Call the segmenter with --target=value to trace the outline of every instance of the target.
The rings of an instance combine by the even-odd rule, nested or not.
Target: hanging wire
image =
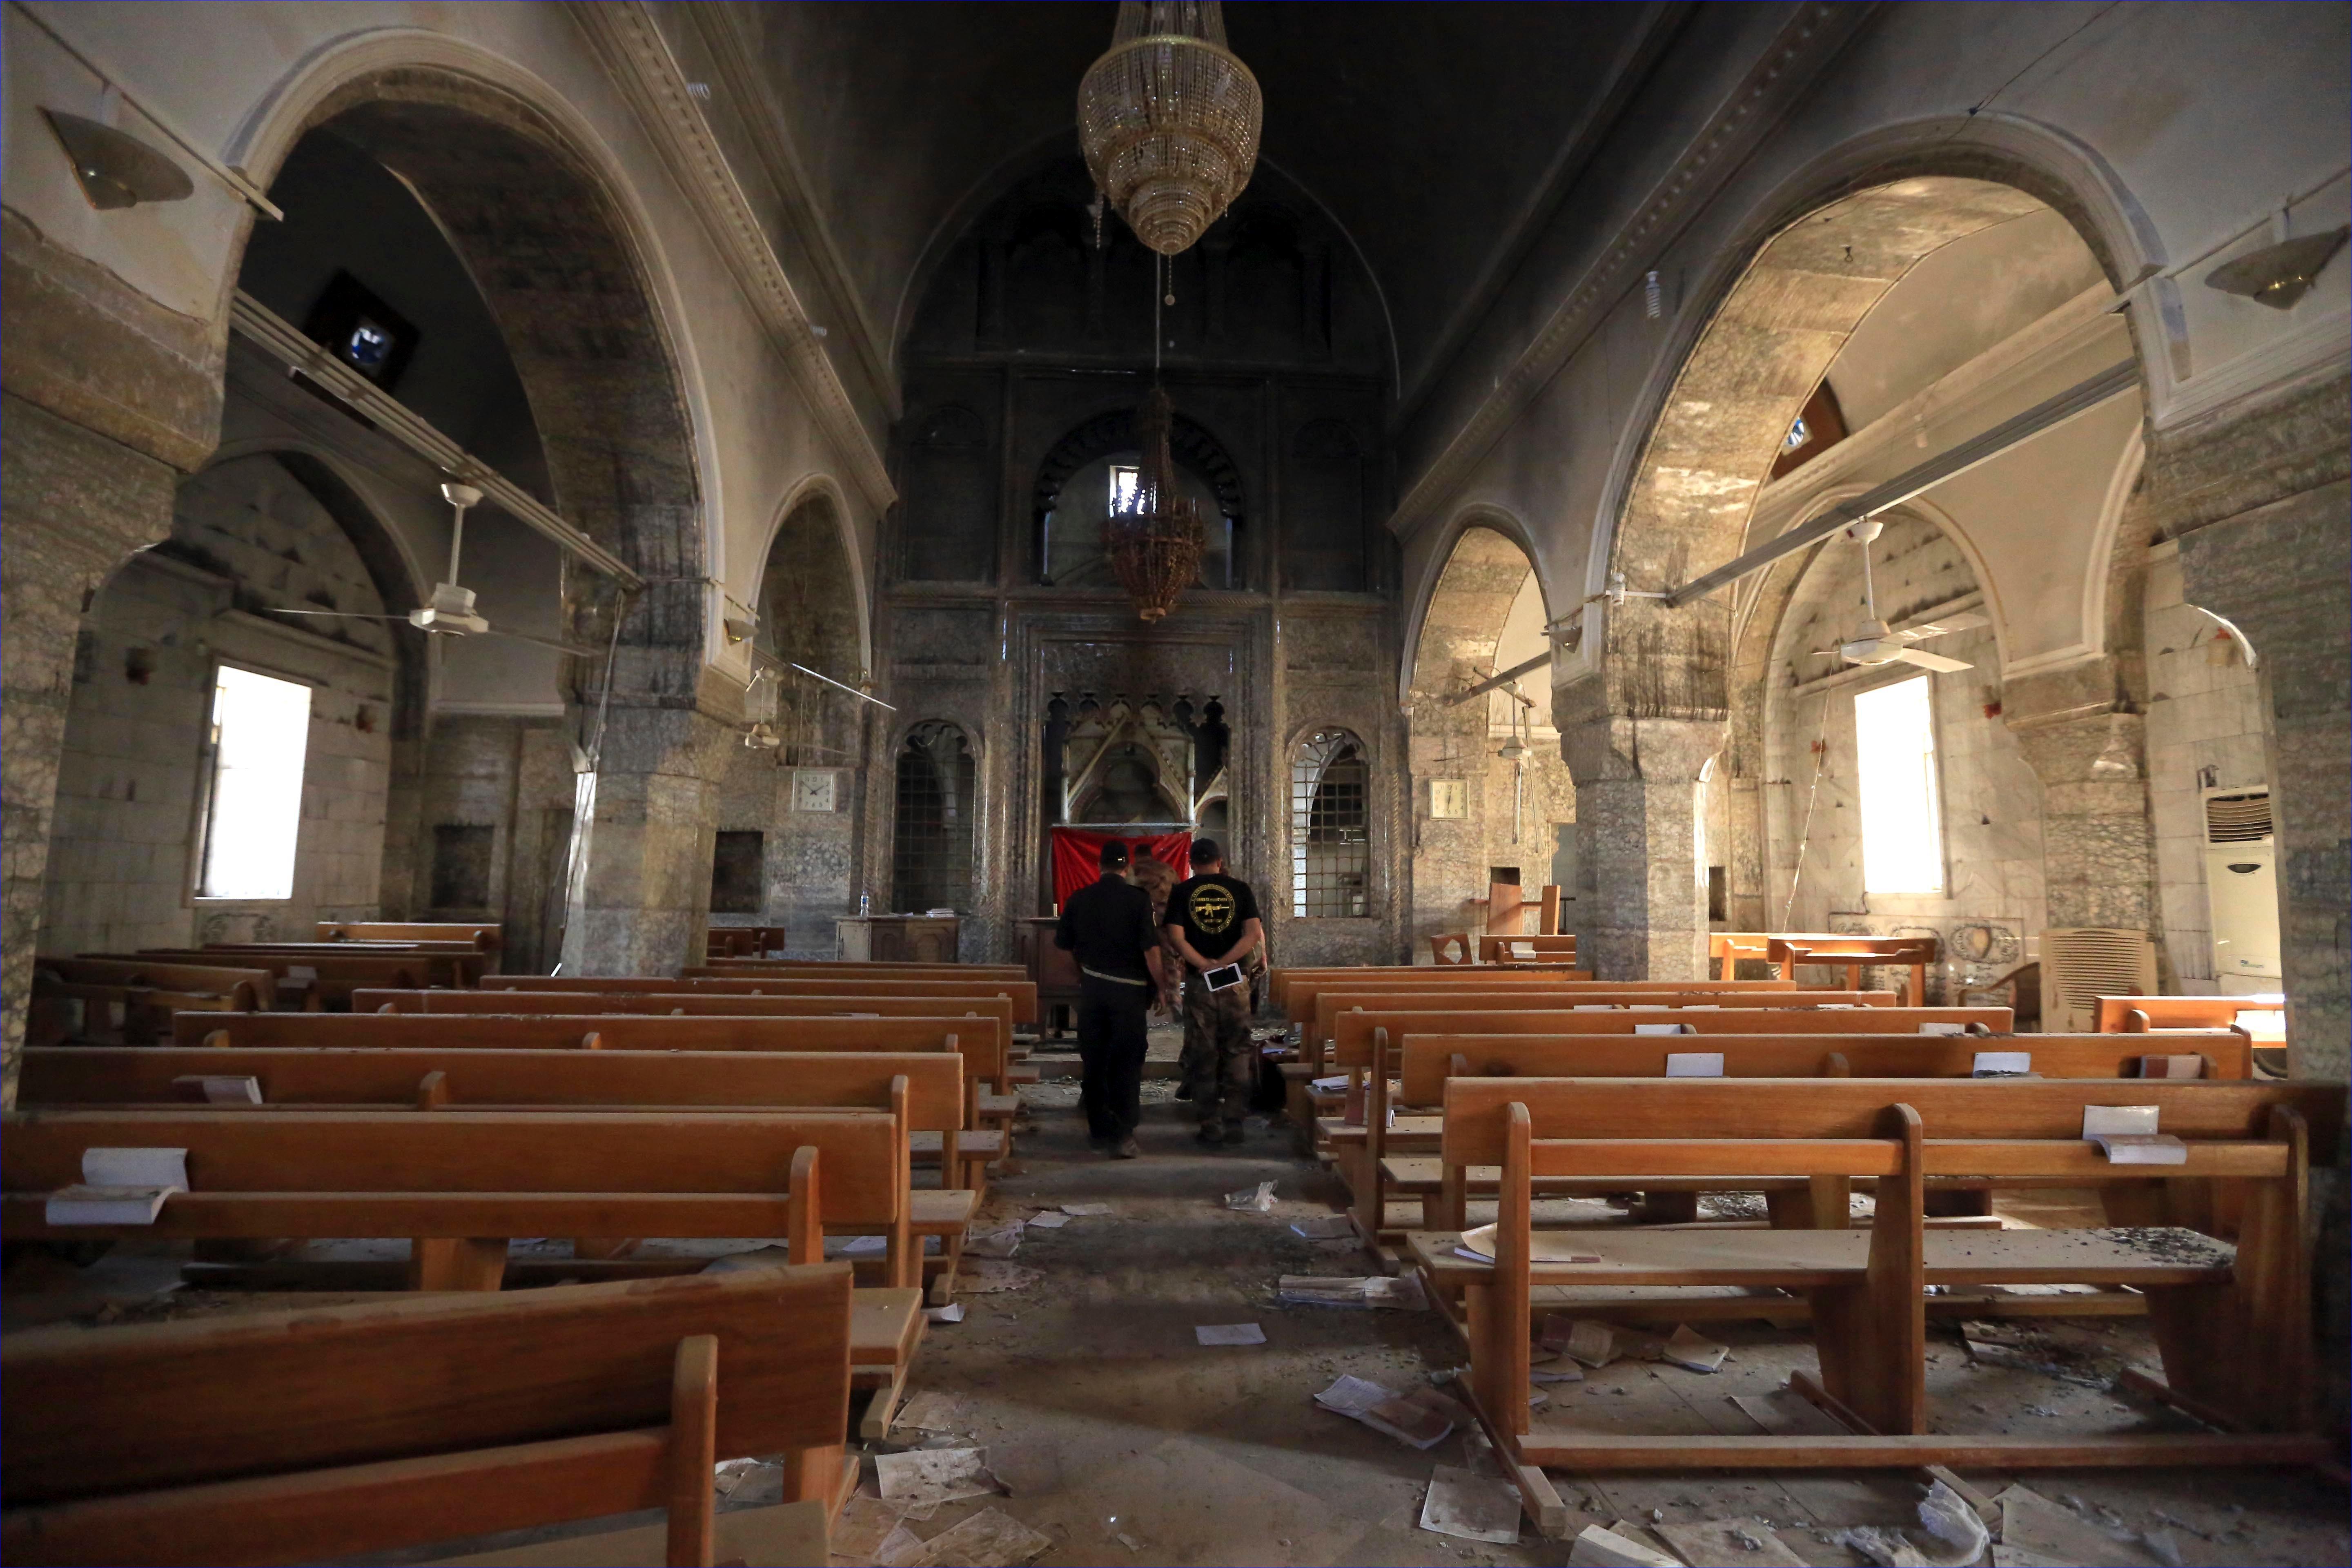
[[[1816,767],[1808,797],[1806,812],[1801,829],[1799,850],[1780,926],[1783,931],[1790,930],[1794,900],[1797,895],[1810,838],[1810,829],[1819,789],[1826,767],[1826,736],[1832,702],[1831,697],[1825,693],[1822,697],[1822,721],[1814,750]]]

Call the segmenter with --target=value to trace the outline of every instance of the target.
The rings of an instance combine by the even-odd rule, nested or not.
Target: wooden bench
[[[404,958],[425,963],[429,975],[427,985],[473,986],[494,966],[494,957],[471,941],[394,941],[362,939],[344,939],[318,942],[206,943],[202,951],[211,953],[287,955],[299,962],[315,957],[341,958],[360,955]]]
[[[1446,1085],[1444,1157],[1449,1170],[1487,1165],[1502,1170],[1494,1262],[1461,1258],[1455,1231],[1415,1232],[1410,1252],[1434,1288],[1465,1300],[1473,1402],[1541,1530],[1564,1534],[1568,1515],[1541,1470],[1972,1467],[1991,1468],[2315,1463],[2333,1452],[2310,1428],[2310,1300],[2305,1226],[2311,1125],[2329,1152],[2342,1131],[2342,1086],[2194,1081],[1850,1079],[1452,1079]],[[1842,1436],[1650,1436],[1574,1426],[1576,1405],[1531,1419],[1528,1363],[1535,1291],[1661,1286],[1804,1291],[1811,1299],[1826,1397],[1862,1427]],[[1926,1287],[2074,1282],[2129,1287],[2146,1295],[2173,1399],[2222,1431],[2112,1436],[1959,1435],[1930,1432],[1925,1378]],[[1570,1233],[1599,1262],[1536,1260],[1529,1201],[1538,1178],[1638,1181],[1667,1176],[1877,1179],[1876,1215],[1868,1229]],[[2165,1193],[2227,1178],[2246,1195],[2235,1247],[2184,1229],[1932,1231],[1924,1224],[1924,1182],[1932,1176],[2055,1178],[2110,1193],[2110,1218],[2132,1227],[2176,1223]],[[2157,1103],[2165,1129],[2190,1144],[2182,1166],[2112,1165],[2079,1133],[2084,1106]]]
[[[706,928],[705,962],[709,963],[723,958],[781,955],[787,943],[787,931],[784,926],[714,926]]]
[[[46,956],[36,958],[26,1037],[37,1043],[53,1043],[69,1037],[141,1042],[169,1033],[171,1014],[183,1010],[248,1011],[272,1005],[276,980],[267,969]]]
[[[942,1169],[940,1187],[911,1189],[910,1230],[919,1247],[938,1237],[940,1256],[924,1261],[933,1304],[951,1301],[964,1237],[984,1189],[986,1166],[1000,1141],[968,1131],[971,1110],[962,1058],[949,1044],[928,1051],[865,1053],[506,1049],[431,1045],[355,1048],[219,1047],[28,1048],[21,1069],[19,1106],[173,1104],[207,1078],[252,1078],[264,1100],[256,1110],[288,1107],[520,1110],[551,1108],[620,1110],[891,1109],[893,1080],[905,1079],[910,1155],[919,1164],[927,1152]],[[861,1234],[854,1226],[828,1225],[833,1234]]]
[[[311,1010],[348,1008],[351,993],[360,987],[424,988],[436,983],[432,959],[379,952],[349,944],[320,944],[323,952],[303,955],[242,950],[231,952],[206,949],[159,949],[129,953],[82,955],[137,963],[163,962],[268,970],[273,977],[276,1007]]]
[[[1847,989],[1860,989],[1862,969],[1873,966],[1907,967],[1910,972],[1909,1001],[1914,1005],[1924,1004],[1927,967],[1939,959],[1940,944],[1935,937],[1904,937],[1884,938],[1835,935],[1774,935],[1769,939],[1766,957],[1781,978],[1793,978],[1792,970],[1800,966],[1830,966],[1845,970]]]
[[[1460,1193],[1445,1193],[1439,1151],[1444,1089],[1450,1078],[1664,1078],[1671,1056],[1695,1048],[1688,1039],[1619,1036],[1419,1032],[1408,1022],[1400,1035],[1375,1029],[1368,1110],[1361,1126],[1344,1130],[1339,1142],[1360,1152],[1341,1167],[1351,1179],[1351,1215],[1367,1238],[1387,1235],[1385,1205],[1391,1197],[1420,1198],[1423,1228],[1461,1227],[1466,1221],[1462,1205],[1469,1196],[1492,1194],[1498,1173],[1468,1171]],[[2004,1050],[2029,1041],[1909,1035],[1760,1035],[1710,1038],[1703,1049],[1722,1058],[1722,1076],[1732,1078],[1972,1078],[1979,1055],[1990,1045]],[[2031,1071],[2047,1079],[2126,1079],[2140,1076],[2141,1052],[2100,1036],[2042,1036],[2031,1038]],[[1835,1226],[1847,1211],[1848,1185],[1791,1181],[1763,1187],[1774,1225]],[[2252,1076],[2251,1047],[2242,1032],[2221,1031],[2177,1041],[2203,1059],[2202,1078],[2243,1079]],[[1676,1200],[1654,1205],[1660,1217],[1692,1221],[1697,1192],[1738,1189],[1701,1182],[1676,1185]],[[1398,1072],[1396,1097],[1388,1094],[1389,1069]],[[1563,1195],[1580,1190],[1571,1184],[1556,1188]]]
[[[796,976],[842,975],[856,978],[875,978],[898,975],[951,980],[1024,980],[1031,978],[1023,965],[881,960],[860,961],[847,960],[789,959],[772,956],[730,956],[686,972],[730,974],[747,965],[756,965],[760,972]]]
[[[1477,963],[1489,965],[1533,963],[1574,963],[1577,938],[1571,934],[1533,935],[1483,934],[1477,938]]]
[[[494,957],[503,950],[502,924],[488,922],[318,921],[314,926],[314,940],[321,942],[357,942],[404,943],[453,942],[471,944],[477,951]]]
[[[2096,999],[2095,1028],[2102,1033],[2145,1033],[2153,1031],[2227,1029],[2234,1026],[2241,1012],[2283,1012],[2283,999],[2276,996],[2100,995]],[[2265,1033],[2266,1041],[2284,1037]]]
[[[747,994],[838,996],[867,995],[958,1001],[1002,995],[1012,999],[1015,1023],[1036,1022],[1035,983],[1025,980],[944,981],[888,978],[864,981],[831,975],[804,979],[785,975],[743,973],[731,970],[723,975],[690,974],[678,978],[654,977],[489,976],[485,988],[531,990],[590,990],[656,994],[667,991],[734,991]]]
[[[1407,982],[1488,983],[1499,978],[1490,968],[1468,963],[1390,966],[1273,967],[1268,970],[1267,998],[1273,1007],[1289,1016],[1298,1016],[1291,995],[1295,987],[1311,991],[1322,983],[1352,981],[1377,984],[1391,977]],[[1591,981],[1591,973],[1571,966],[1515,965],[1508,978],[1520,981],[1549,979],[1566,982]],[[1303,1005],[1311,1007],[1311,994]]]
[[[724,1458],[782,1455],[785,1498],[824,1562],[827,1521],[856,1478],[842,1444],[850,1387],[851,1284],[846,1268],[819,1265],[637,1283],[568,1286],[498,1298],[448,1296],[90,1331],[68,1326],[14,1333],[0,1344],[0,1440],[6,1447],[0,1550],[12,1563],[203,1564],[314,1562],[658,1507],[668,1511],[654,1556],[670,1564],[711,1564],[731,1533],[713,1514],[712,1467]]]

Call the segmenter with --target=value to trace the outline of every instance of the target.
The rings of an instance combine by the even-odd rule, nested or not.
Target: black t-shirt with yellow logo
[[[1245,881],[1220,873],[1195,876],[1179,884],[1169,896],[1164,922],[1181,928],[1188,943],[1200,956],[1213,963],[1241,943],[1246,921],[1260,917],[1253,890]]]

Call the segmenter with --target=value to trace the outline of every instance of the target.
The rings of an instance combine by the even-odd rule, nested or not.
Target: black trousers
[[[1132,1134],[1139,1122],[1139,1089],[1147,1048],[1147,1009],[1153,994],[1148,985],[1126,986],[1086,977],[1077,1014],[1078,1047],[1082,1064],[1081,1100],[1092,1137],[1114,1141]]]

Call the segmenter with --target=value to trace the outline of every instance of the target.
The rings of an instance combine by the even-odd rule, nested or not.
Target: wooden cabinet
[[[960,962],[960,919],[953,917],[889,915],[836,918],[836,957],[845,961],[946,963]]]

